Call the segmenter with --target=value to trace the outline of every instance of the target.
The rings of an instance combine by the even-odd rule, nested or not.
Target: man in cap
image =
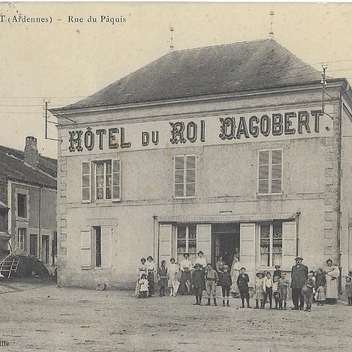
[[[299,256],[295,258],[296,264],[292,267],[291,274],[292,301],[294,306],[292,309],[295,310],[303,310],[304,304],[304,299],[303,295],[301,291],[308,277],[308,267],[302,264],[303,258]]]

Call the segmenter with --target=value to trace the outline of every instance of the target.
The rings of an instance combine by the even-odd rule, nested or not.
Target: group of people
[[[246,269],[242,267],[238,257],[234,257],[231,269],[219,257],[214,270],[212,263],[207,263],[203,251],[199,251],[198,256],[193,265],[189,259],[188,253],[184,253],[184,259],[177,265],[175,258],[170,258],[170,263],[166,267],[166,261],[162,259],[161,264],[157,271],[152,257],[142,258],[138,268],[138,278],[136,286],[136,295],[141,298],[151,297],[155,294],[155,278],[156,273],[160,289],[159,296],[165,296],[166,287],[168,287],[170,296],[176,296],[177,293],[184,294],[194,293],[196,300],[194,305],[202,305],[203,290],[207,291],[207,306],[211,305],[211,298],[214,306],[218,306],[216,292],[217,286],[221,286],[223,306],[230,306],[230,294],[238,294],[242,302],[241,308],[245,308],[245,303],[250,309],[249,278]],[[303,257],[297,257],[291,271],[291,280],[287,277],[285,272],[280,269],[280,265],[276,265],[274,273],[258,271],[256,277],[254,288],[255,309],[264,309],[267,303],[270,308],[286,310],[290,287],[292,290],[293,310],[304,310],[310,312],[314,299],[319,306],[325,303],[334,304],[338,298],[338,279],[341,271],[329,258],[326,262],[326,268],[319,268],[315,271],[309,271],[307,266],[303,264]],[[352,288],[351,277],[346,277],[345,289],[348,300],[348,305],[352,307]]]

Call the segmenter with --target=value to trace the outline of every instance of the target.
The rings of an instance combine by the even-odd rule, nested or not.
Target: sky
[[[0,76],[0,145],[23,150],[26,136],[31,135],[38,138],[38,149],[41,154],[55,158],[57,154],[57,141],[44,139],[44,100],[48,101],[48,108],[59,107],[80,100],[168,53],[170,45],[170,27],[174,27],[173,36],[174,50],[179,50],[214,45],[269,38],[271,23],[270,11],[274,11],[273,22],[274,39],[302,60],[320,71],[322,64],[327,66],[327,75],[333,77],[345,77],[352,83],[352,4],[326,3],[163,3],[0,3],[0,53],[1,57]],[[48,138],[57,139],[55,118],[49,114]],[[41,18],[42,22],[21,22],[32,18]]]

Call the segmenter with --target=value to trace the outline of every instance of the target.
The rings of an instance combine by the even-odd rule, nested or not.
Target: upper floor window
[[[91,164],[90,162],[83,162],[82,165],[82,191],[81,189],[82,202],[90,202],[92,197],[92,189],[94,189],[94,194],[95,200],[121,200],[121,164],[120,160],[106,160],[102,161],[96,161]]]
[[[112,194],[111,190],[112,186],[112,167],[111,160],[107,160],[109,161],[102,161],[96,162],[94,163],[95,167],[95,195],[96,199],[111,199]]]
[[[23,218],[27,218],[27,195],[25,194],[17,193],[17,213],[18,217]]]
[[[175,174],[174,185],[174,194],[176,198],[180,198],[195,197],[196,187],[196,156],[192,155],[186,155],[184,156],[176,156],[174,160],[174,170]]]
[[[275,150],[260,150],[258,157],[258,194],[278,194],[282,193],[282,178],[283,154],[282,149],[277,149]]]

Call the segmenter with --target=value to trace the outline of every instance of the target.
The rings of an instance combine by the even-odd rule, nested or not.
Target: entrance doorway
[[[30,255],[38,257],[37,256],[38,239],[38,235],[36,234],[30,234]]]
[[[42,253],[41,258],[44,263],[49,263],[49,236],[47,235],[42,235]]]
[[[225,223],[223,224],[212,224],[212,260],[214,264],[218,261],[219,257],[222,257],[223,260],[230,268],[235,254],[236,247],[239,252],[240,250],[240,223]]]

